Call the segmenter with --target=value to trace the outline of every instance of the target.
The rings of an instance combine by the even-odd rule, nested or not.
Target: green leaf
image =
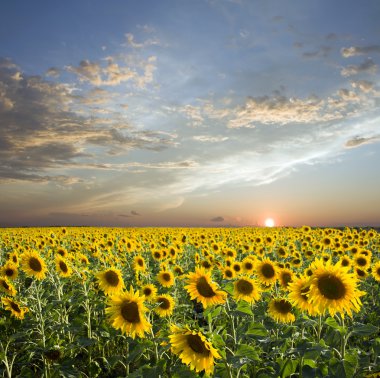
[[[256,323],[250,323],[248,328],[246,332],[247,335],[257,336],[262,337],[266,337],[268,334],[268,332],[266,328],[260,323],[254,322]]]
[[[246,315],[253,316],[252,310],[250,305],[248,302],[244,301],[239,301],[236,310],[236,312],[239,313]]]
[[[240,344],[235,355],[238,356],[245,357],[251,360],[256,361],[260,361],[260,358],[255,348],[249,345],[245,344]]]
[[[316,362],[312,359],[304,359],[303,362],[304,367],[306,365],[312,368],[316,368],[317,366]]]
[[[343,327],[338,324],[336,320],[337,319],[331,318],[333,317],[329,317],[325,320],[325,324],[332,328],[337,330],[340,334],[344,334],[347,333],[347,330]]]
[[[85,347],[93,345],[98,341],[96,339],[84,337],[80,337],[78,340],[78,341],[80,345]]]
[[[282,366],[280,373],[281,378],[285,378],[290,376],[291,374],[295,373],[299,361],[297,360],[287,359],[283,365]]]
[[[224,290],[231,295],[235,294],[234,293],[234,284],[231,282],[230,282],[224,286]]]
[[[352,332],[352,335],[367,336],[371,335],[379,331],[378,327],[375,326],[371,324],[355,324],[353,328],[351,332]]]

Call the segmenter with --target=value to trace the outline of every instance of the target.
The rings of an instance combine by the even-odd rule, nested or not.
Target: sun
[[[273,219],[271,218],[267,218],[264,223],[266,227],[274,227],[275,223]]]

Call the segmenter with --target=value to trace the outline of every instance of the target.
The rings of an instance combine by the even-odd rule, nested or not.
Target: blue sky
[[[3,3],[0,18],[0,208],[0,224],[4,226],[65,224],[80,225],[262,225],[268,216],[281,225],[380,225],[380,215],[378,162],[380,157],[380,95],[379,74],[380,48],[379,1],[257,1],[235,0],[163,1],[16,1]]]

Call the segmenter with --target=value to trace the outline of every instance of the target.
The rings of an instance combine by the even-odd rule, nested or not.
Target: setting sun
[[[266,227],[274,227],[275,223],[273,219],[271,218],[267,218],[264,223]]]

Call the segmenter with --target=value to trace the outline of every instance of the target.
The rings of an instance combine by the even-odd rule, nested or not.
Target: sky
[[[0,227],[57,225],[126,226],[263,226],[268,217],[281,226],[380,226],[380,7],[379,0],[294,0],[290,1],[276,0],[103,0],[29,1],[13,0],[2,3],[0,18]]]

